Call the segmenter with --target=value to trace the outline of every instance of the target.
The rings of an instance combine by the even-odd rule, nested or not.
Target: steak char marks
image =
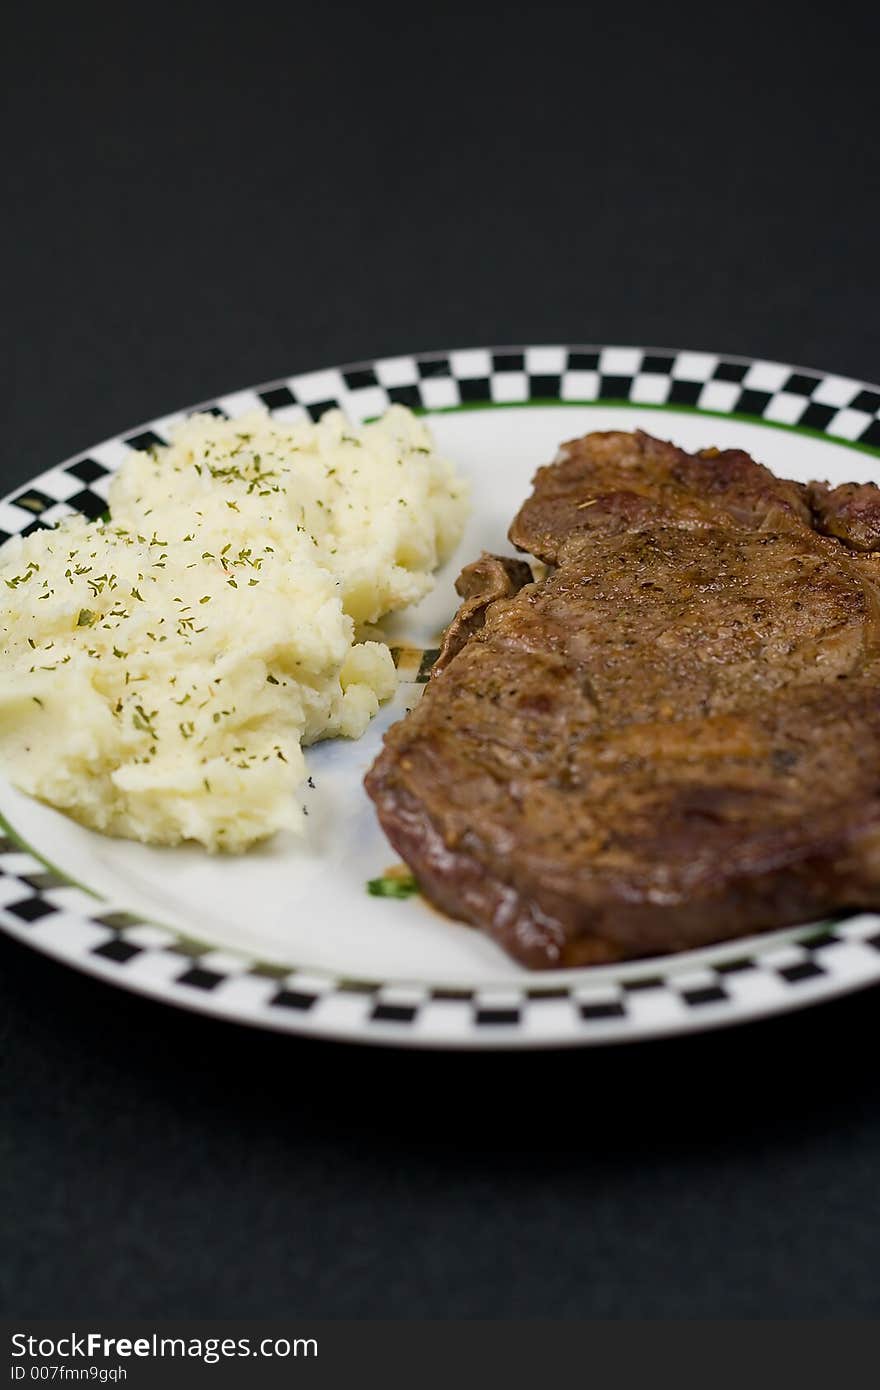
[[[870,485],[802,485],[777,478],[741,451],[708,449],[695,456],[641,433],[594,433],[563,446],[553,464],[541,470],[509,533],[514,544],[553,568],[535,583],[523,563],[486,556],[465,570],[457,586],[465,601],[420,704],[390,732],[366,783],[388,837],[413,870],[426,896],[448,914],[484,929],[517,960],[531,968],[578,966],[677,951],[880,902],[880,555],[880,490]]]

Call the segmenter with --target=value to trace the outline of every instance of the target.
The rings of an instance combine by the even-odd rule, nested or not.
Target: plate
[[[386,728],[419,698],[439,632],[456,607],[453,583],[461,564],[484,548],[509,552],[506,529],[538,465],[552,458],[560,441],[596,429],[645,429],[688,448],[741,446],[784,477],[869,480],[880,472],[880,387],[786,365],[701,352],[618,347],[536,346],[407,355],[293,376],[192,407],[234,417],[262,403],[282,419],[316,418],[338,404],[356,420],[371,419],[395,400],[428,415],[440,449],[471,479],[474,509],[461,545],[425,602],[386,625],[402,680],[397,694],[360,741],[332,741],[309,749],[308,832],[303,840],[285,835],[242,858],[217,859],[191,848],[161,849],[104,838],[0,783],[0,926],[22,942],[117,986],[246,1024],[355,1041],[434,1047],[502,1048],[607,1043],[699,1030],[772,1014],[837,995],[880,980],[880,918],[868,913],[766,934],[697,952],[607,967],[530,974],[513,963],[482,934],[438,915],[420,898],[371,897],[366,885],[396,862],[361,785]],[[183,411],[96,446],[36,478],[0,503],[0,538],[51,524],[75,510],[94,518],[104,513],[110,476],[131,449],[163,442]]]

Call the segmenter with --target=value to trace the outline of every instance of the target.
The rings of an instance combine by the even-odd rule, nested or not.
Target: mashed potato
[[[431,586],[431,572],[459,541],[466,507],[465,487],[438,455],[428,430],[403,407],[393,407],[381,421],[355,429],[340,412],[330,412],[317,424],[283,425],[261,412],[231,421],[196,415],[177,427],[170,447],[129,456],[112,483],[107,524],[72,518],[53,530],[13,539],[0,551],[0,761],[15,785],[104,832],[166,845],[189,839],[235,852],[283,827],[298,829],[302,812],[294,792],[306,775],[300,744],[335,735],[358,737],[396,684],[389,648],[375,641],[358,641],[360,627],[420,598]]]

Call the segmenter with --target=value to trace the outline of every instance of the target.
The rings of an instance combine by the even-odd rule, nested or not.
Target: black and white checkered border
[[[843,377],[765,361],[686,350],[548,345],[518,348],[478,348],[404,356],[305,373],[220,397],[193,408],[232,418],[264,405],[283,421],[316,420],[327,410],[340,406],[356,421],[378,416],[394,402],[432,413],[470,406],[502,406],[544,402],[575,403],[613,402],[658,408],[687,409],[759,419],[770,424],[811,431],[880,454],[880,388]],[[98,446],[45,473],[0,503],[0,541],[55,522],[75,511],[96,519],[105,512],[109,478],[130,449],[166,443],[169,429],[189,412],[177,412]]]
[[[312,969],[294,969],[256,960],[180,934],[138,913],[102,902],[6,837],[0,840],[0,916],[10,933],[42,951],[130,989],[220,1015],[288,1031],[437,1046],[521,1045],[606,1042],[678,1032],[784,1010],[880,979],[880,919],[867,914],[830,923],[797,942],[778,932],[745,949],[736,942],[715,951],[713,963],[696,965],[681,958],[613,972],[581,970],[551,977],[531,976],[519,984],[470,988],[351,979]]]
[[[514,985],[459,988],[360,979],[263,962],[190,937],[97,897],[42,861],[10,833],[0,837],[0,921],[10,933],[51,955],[134,990],[230,1018],[296,1032],[433,1046],[527,1046],[614,1041],[679,1032],[776,1012],[880,980],[880,918],[866,913],[797,934],[781,933],[662,963],[530,977]],[[233,418],[262,404],[283,420],[314,419],[338,405],[357,421],[380,415],[393,401],[428,412],[467,406],[609,401],[758,417],[770,423],[814,431],[880,453],[880,388],[784,365],[698,352],[609,347],[543,347],[475,349],[392,358],[300,375],[221,398],[195,408]],[[95,519],[105,513],[110,478],[129,450],[167,442],[170,428],[188,412],[179,412],[80,454],[0,502],[0,542],[78,512]]]

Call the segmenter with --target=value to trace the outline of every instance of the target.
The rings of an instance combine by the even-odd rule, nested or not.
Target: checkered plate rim
[[[103,900],[64,875],[0,818],[0,928],[34,948],[108,982],[160,1000],[249,1025],[362,1042],[448,1048],[529,1048],[629,1041],[718,1027],[797,1008],[880,981],[880,916],[861,914],[790,932],[730,943],[728,947],[601,971],[581,970],[527,978],[507,986],[448,987],[351,978],[316,969],[281,966],[224,950]],[[233,416],[262,403],[284,420],[314,419],[337,403],[360,419],[378,415],[395,400],[423,412],[536,405],[625,405],[735,418],[805,433],[880,456],[880,388],[848,378],[770,361],[709,352],[593,345],[540,345],[426,352],[362,362],[283,378],[162,417],[76,455],[0,500],[0,540],[54,523],[75,510],[95,518],[105,511],[108,479],[130,449],[164,441],[170,426],[195,408]]]

